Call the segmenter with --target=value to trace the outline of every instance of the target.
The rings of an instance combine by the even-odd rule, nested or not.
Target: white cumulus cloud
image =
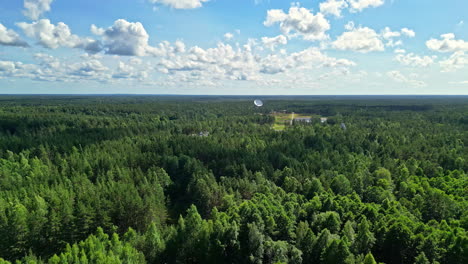
[[[10,61],[0,61],[0,72],[10,72],[14,70],[15,70],[16,67],[14,62]]]
[[[54,49],[64,46],[64,47],[75,48],[81,48],[89,52],[99,52],[101,48],[100,42],[89,38],[81,38],[76,35],[72,34],[70,28],[65,23],[61,22],[57,23],[57,25],[52,24],[49,19],[43,19],[29,24],[25,22],[16,23],[23,31],[26,36],[36,39],[38,43],[42,46],[47,48]]]
[[[53,1],[54,0],[24,0],[24,7],[23,14],[27,17],[33,20],[38,20],[41,15],[45,12],[51,11],[50,10],[50,6]]]
[[[443,72],[448,72],[453,71],[464,68],[468,63],[468,55],[467,55],[462,51],[456,51],[458,52],[453,53],[450,57],[444,60],[439,62]]]
[[[350,31],[345,32],[340,36],[332,43],[332,47],[336,49],[343,50],[350,50],[363,53],[366,53],[374,51],[382,51],[385,49],[384,44],[381,39],[379,35],[374,30],[367,27],[357,27],[359,28],[354,28]]]
[[[399,38],[403,36],[411,38],[415,36],[415,32],[414,31],[407,28],[404,28],[399,31],[393,31],[388,27],[386,27],[381,31],[380,36],[386,41],[385,45],[389,47],[394,47],[398,46],[403,45],[403,44],[402,40],[395,40],[395,38]]]
[[[192,9],[202,7],[202,6],[204,2],[208,2],[210,0],[148,0],[152,3],[161,4],[177,9]]]
[[[27,47],[29,45],[24,41],[22,40],[18,34],[14,31],[10,29],[7,29],[4,25],[0,23],[0,45],[11,46]]]
[[[401,33],[406,36],[411,38],[416,36],[416,33],[412,30],[407,28],[403,28],[402,30],[401,28]]]
[[[326,15],[333,15],[337,17],[341,17],[341,11],[346,8],[348,7],[348,3],[344,0],[328,0],[325,2],[320,3],[319,8],[320,8],[320,12]]]
[[[302,75],[300,79],[304,82],[329,71],[350,74],[350,68],[356,65],[353,61],[328,56],[315,46],[296,52],[290,53],[285,50],[271,51],[259,49],[268,45],[281,45],[289,40],[283,35],[259,40],[249,39],[245,45],[220,43],[213,48],[188,47],[180,40],[172,44],[166,41],[153,46],[148,45],[145,34],[136,34],[146,41],[134,42],[132,36],[128,36],[126,30],[116,30],[115,24],[108,29],[101,30],[95,26],[93,31],[102,38],[104,50],[108,52],[113,45],[121,45],[112,39],[105,39],[114,36],[119,39],[124,32],[125,38],[131,40],[133,46],[124,48],[126,54],[155,56],[151,59],[132,57],[106,56],[104,61],[102,54],[85,54],[79,57],[81,61],[65,59],[59,59],[44,53],[38,53],[34,55],[36,64],[24,64],[20,62],[4,61],[0,62],[0,78],[21,78],[44,81],[81,82],[86,81],[120,83],[136,82],[143,84],[192,87],[203,85],[219,85],[241,81],[247,81],[254,85],[270,85],[282,79],[294,82],[298,80],[295,76]],[[127,23],[122,28],[131,27]]]
[[[414,87],[424,87],[428,85],[423,81],[413,79],[415,78],[408,77],[403,74],[399,71],[395,70],[396,71],[390,71],[385,75],[391,79],[399,83],[403,83],[409,86]]]
[[[312,47],[307,49],[297,52],[289,54],[280,54],[282,55],[273,54],[269,55],[261,60],[260,64],[261,68],[261,73],[270,74],[275,74],[285,72],[289,70],[305,69],[322,68],[344,68],[353,66],[357,65],[353,62],[345,59],[339,59],[328,56],[322,53],[317,47]]]
[[[377,7],[382,5],[385,3],[384,0],[347,0],[350,6],[350,11],[353,12],[360,12],[365,9],[368,8],[373,7]]]
[[[262,37],[262,42],[264,45],[266,47],[272,50],[273,50],[279,45],[286,45],[288,42],[287,38],[283,35],[278,35],[280,36],[272,37],[273,38],[266,37]]]
[[[36,53],[33,58],[38,62],[35,64],[24,64],[20,62],[6,61],[0,61],[0,77],[23,78],[38,81],[65,82],[81,82],[85,81],[108,82],[129,82],[136,81],[143,84],[149,75],[148,71],[154,70],[149,63],[143,63],[137,58],[131,58],[126,63],[117,57],[108,57],[105,64],[102,60],[102,55],[90,55],[86,54],[81,57],[82,61],[68,61],[54,57],[44,53]]]
[[[392,31],[389,27],[385,27],[381,32],[381,36],[385,39],[390,39],[398,37],[402,36],[400,35],[402,34],[398,31]]]
[[[123,19],[117,19],[112,26],[106,29],[100,28],[94,25],[91,26],[91,32],[96,35],[101,37],[102,39],[103,50],[108,54],[127,56],[152,56],[161,57],[170,56],[174,53],[185,52],[185,45],[182,41],[177,41],[172,45],[166,41],[159,43],[156,47],[149,45],[149,36],[144,27],[140,22],[130,22]]]
[[[336,17],[341,17],[342,10],[350,8],[349,9],[350,12],[355,13],[360,12],[367,8],[378,7],[384,4],[386,2],[383,0],[327,0],[319,4],[320,12],[326,15],[333,15]]]
[[[149,36],[143,26],[140,22],[129,22],[123,19],[117,19],[112,26],[104,30],[93,25],[90,30],[95,34],[102,36],[107,55],[111,54],[127,56],[145,56],[154,49],[148,44]]]
[[[399,54],[395,56],[395,60],[406,66],[423,67],[428,67],[428,66],[433,64],[435,59],[436,59],[436,56],[430,56],[432,57],[426,56],[420,56],[416,55],[413,53],[410,53],[406,54]]]
[[[446,34],[440,35],[441,39],[431,39],[426,42],[426,46],[431,50],[439,52],[447,52],[464,51],[468,51],[468,42],[463,40],[459,40],[455,39],[455,35],[453,33],[450,33]]]
[[[328,21],[322,13],[313,14],[310,10],[299,6],[291,6],[287,14],[283,10],[277,9],[268,10],[266,19],[263,24],[268,27],[278,23],[283,34],[293,36],[300,35],[306,40],[322,40],[327,38],[325,32],[330,29],[330,25]]]
[[[229,33],[224,34],[224,38],[227,40],[230,40],[234,38],[234,35],[232,33],[228,32]]]
[[[393,31],[388,27],[386,27],[378,33],[375,30],[368,27],[356,27],[352,21],[345,25],[346,32],[339,36],[337,38],[332,44],[333,48],[341,50],[349,50],[364,53],[375,51],[385,51],[385,46],[390,47],[394,47],[403,45],[403,41],[399,38],[415,34],[411,29],[404,28],[399,31]]]
[[[145,71],[141,71],[139,70],[135,67],[129,64],[127,64],[121,61],[120,60],[116,72],[115,70],[112,76],[113,78],[122,79],[140,78],[144,78],[148,76],[148,73]]]
[[[102,62],[98,60],[91,60],[83,62],[72,64],[70,67],[73,69],[71,74],[82,76],[96,76],[108,70],[108,68],[102,64]]]

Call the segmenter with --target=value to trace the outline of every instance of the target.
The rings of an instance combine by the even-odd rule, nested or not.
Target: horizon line
[[[282,94],[255,95],[247,94],[161,94],[131,93],[3,93],[5,94],[0,93],[0,96],[232,96],[255,97],[284,96],[284,97],[293,96],[358,96],[459,96],[468,97],[468,94],[292,94],[288,95]]]

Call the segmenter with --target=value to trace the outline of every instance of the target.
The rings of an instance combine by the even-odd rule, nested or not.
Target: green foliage
[[[0,106],[0,256],[0,263],[296,263],[451,263],[468,263],[468,165],[468,107],[463,99],[419,99],[315,98],[271,98],[263,108],[252,108],[245,98],[185,97],[91,97],[87,96],[3,97]],[[271,129],[275,119],[268,112],[281,109],[307,114],[313,117],[328,116],[328,123],[294,124],[279,132]],[[340,129],[341,121],[347,124],[347,130]]]
[[[99,227],[96,235],[91,235],[85,240],[76,244],[71,245],[67,245],[65,251],[50,258],[48,262],[49,264],[74,263],[80,264],[87,263],[120,263],[125,264],[142,263],[146,263],[144,255],[129,244],[121,242],[117,234],[113,234],[111,238],[106,234]]]
[[[376,241],[374,234],[370,231],[370,227],[369,223],[366,218],[367,217],[363,217],[361,221],[358,225],[356,237],[355,241],[353,245],[354,245],[355,252],[359,254],[362,253],[367,253],[371,251]]]
[[[377,264],[377,263],[374,258],[372,254],[373,253],[370,253],[366,254],[366,255],[364,259],[363,264]]]
[[[421,254],[417,256],[414,263],[417,264],[430,264],[430,263],[426,256],[425,255],[423,251]]]
[[[351,193],[352,189],[351,185],[348,179],[343,175],[338,175],[337,177],[332,180],[331,185],[332,190],[337,194],[345,195]]]

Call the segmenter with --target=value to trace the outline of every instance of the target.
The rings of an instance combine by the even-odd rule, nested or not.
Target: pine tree
[[[427,258],[424,252],[421,252],[415,259],[414,264],[430,264],[430,262]]]
[[[163,239],[162,239],[159,231],[156,226],[154,222],[152,222],[149,227],[144,236],[144,250],[145,256],[149,263],[157,263],[158,258],[160,254],[161,254],[165,247]]]
[[[368,223],[367,219],[363,215],[361,222],[359,223],[357,231],[356,238],[354,242],[354,249],[355,253],[360,254],[369,252],[372,248],[376,241],[374,234],[370,231],[369,223]]]
[[[364,259],[363,264],[377,264],[377,263],[374,258],[372,254],[373,253],[368,252],[370,253],[367,253]]]
[[[334,239],[324,250],[321,255],[321,263],[326,264],[349,264],[353,263],[353,256],[349,249],[348,245],[343,241],[338,239]]]

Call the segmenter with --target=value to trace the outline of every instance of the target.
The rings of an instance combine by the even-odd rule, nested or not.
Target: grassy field
[[[289,122],[295,118],[308,118],[312,116],[304,114],[298,113],[276,113],[271,115],[275,117],[275,122],[272,127],[274,130],[279,131],[283,131],[286,127],[286,126],[290,124],[291,123]]]

